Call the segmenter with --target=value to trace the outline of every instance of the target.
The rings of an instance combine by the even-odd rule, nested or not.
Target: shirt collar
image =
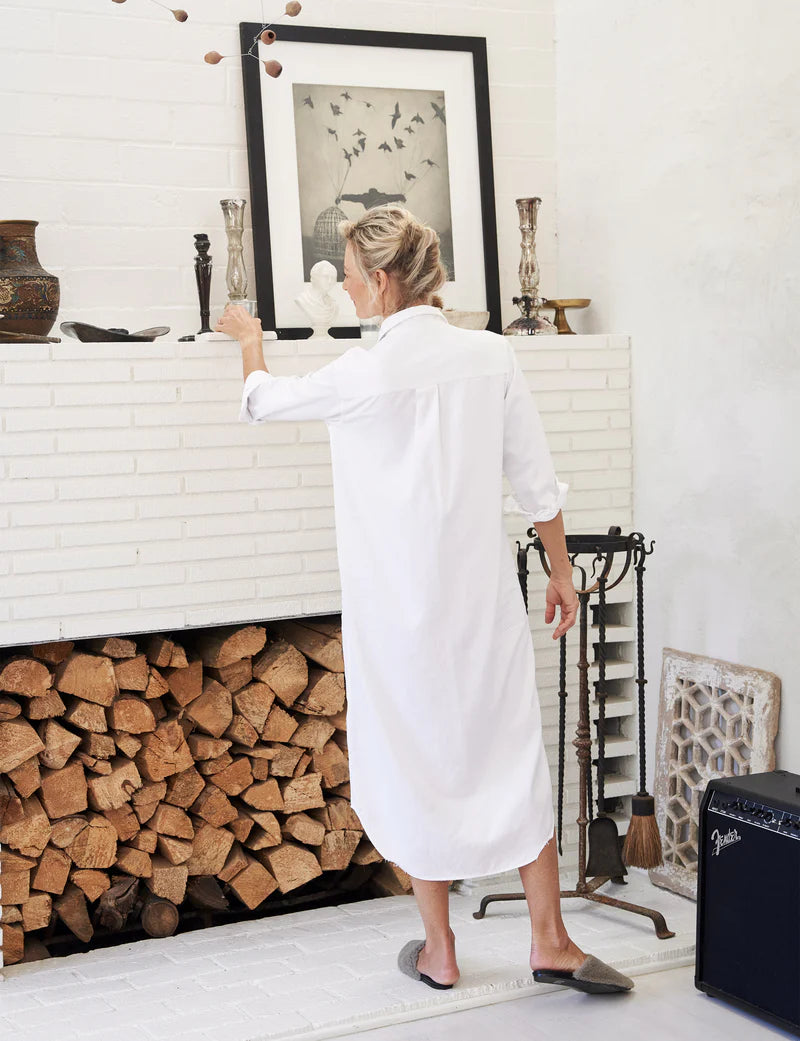
[[[408,319],[419,316],[435,315],[440,317],[444,322],[448,322],[441,309],[432,305],[417,305],[400,310],[389,315],[382,321],[379,332],[378,340],[382,339],[386,333],[399,324]]]

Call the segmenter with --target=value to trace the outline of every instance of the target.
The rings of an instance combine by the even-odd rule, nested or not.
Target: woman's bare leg
[[[568,971],[578,968],[587,955],[569,938],[561,916],[560,901],[560,888],[555,830],[553,836],[547,843],[536,860],[519,868],[531,920],[532,936],[530,959],[531,968],[554,968]]]
[[[455,983],[459,977],[455,951],[455,935],[449,925],[449,883],[445,881],[437,881],[417,879],[412,876],[412,885],[424,926],[426,942],[418,957],[417,968],[437,982],[446,984]]]

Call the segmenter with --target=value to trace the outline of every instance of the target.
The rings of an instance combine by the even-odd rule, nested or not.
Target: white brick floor
[[[23,1041],[268,1041],[281,1038],[316,1039],[353,1036],[367,1030],[533,995],[552,994],[553,988],[533,984],[527,962],[530,932],[525,901],[489,904],[485,919],[473,919],[481,895],[490,888],[472,885],[450,893],[451,920],[456,936],[461,979],[452,990],[439,992],[400,974],[396,967],[396,953],[406,940],[424,935],[413,896],[385,898],[228,925],[60,958],[6,967],[0,989],[0,1037]],[[661,910],[676,937],[658,941],[649,918],[579,900],[563,901],[563,914],[570,933],[581,947],[635,976],[694,962],[695,903],[651,885],[645,872],[631,870],[627,886],[606,885],[605,892]],[[496,891],[517,891],[519,885],[506,882],[494,885]],[[565,873],[562,884],[573,882]]]

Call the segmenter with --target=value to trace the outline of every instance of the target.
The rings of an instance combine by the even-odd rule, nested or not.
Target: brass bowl
[[[581,298],[571,298],[569,299],[547,299],[543,301],[543,306],[550,308],[551,307],[555,309],[554,323],[559,334],[575,334],[568,324],[565,313],[567,309],[582,309],[587,307],[591,303],[591,299]]]

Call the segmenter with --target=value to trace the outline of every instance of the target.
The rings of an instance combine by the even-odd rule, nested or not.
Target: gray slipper
[[[533,969],[533,978],[537,982],[561,985],[589,993],[616,993],[631,990],[634,986],[633,980],[592,955],[588,955],[582,964],[574,972],[549,969]]]
[[[436,989],[451,989],[454,984],[443,984],[436,981],[427,975],[419,971],[417,967],[417,960],[426,940],[409,940],[399,952],[397,963],[400,971],[413,979],[421,981]]]

